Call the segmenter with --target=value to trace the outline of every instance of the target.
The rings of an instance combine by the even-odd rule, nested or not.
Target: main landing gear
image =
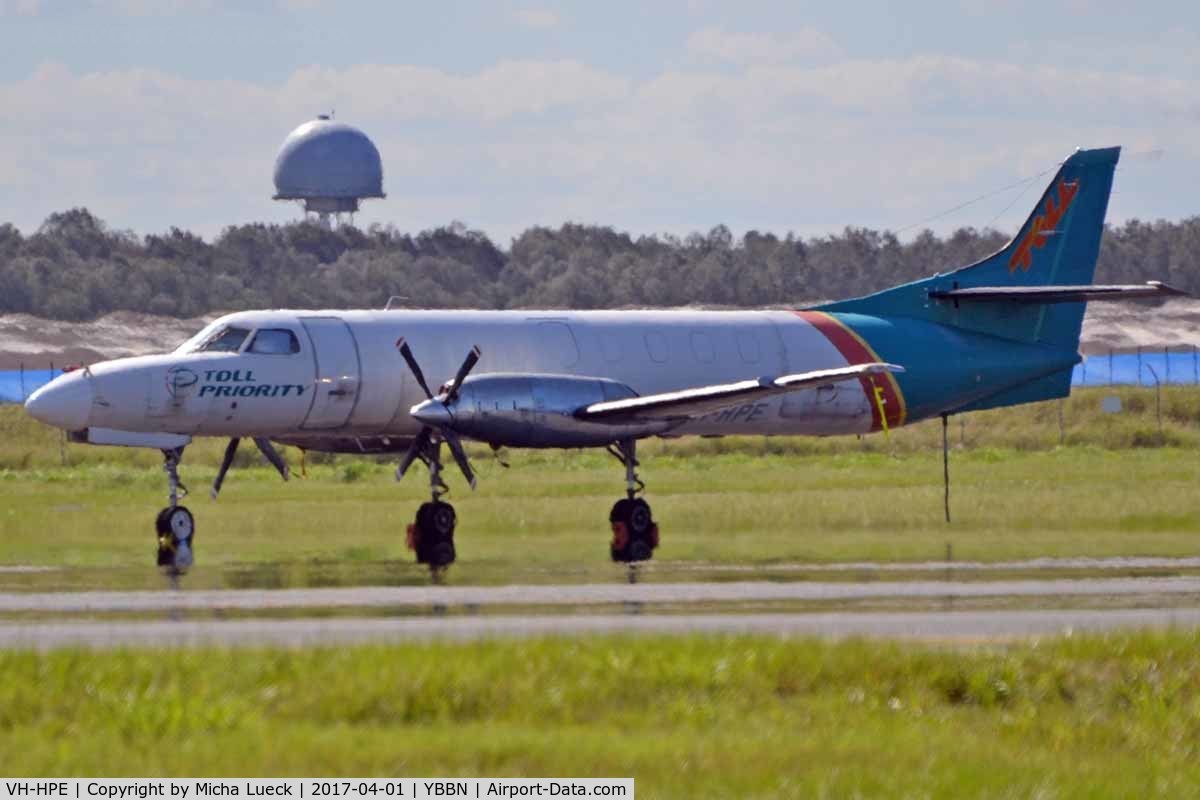
[[[658,525],[654,522],[649,504],[637,495],[644,490],[644,483],[637,477],[636,440],[626,440],[609,447],[609,452],[624,464],[626,471],[627,497],[616,502],[610,512],[609,519],[613,535],[610,547],[611,558],[615,562],[633,564],[651,559],[659,543]]]
[[[440,500],[449,490],[441,477],[442,466],[440,458],[441,440],[434,434],[417,455],[429,468],[432,501],[424,503],[418,509],[415,520],[407,529],[407,546],[415,552],[418,563],[427,564],[435,577],[457,559],[454,538],[457,519],[453,506]]]
[[[193,546],[195,525],[193,516],[187,508],[178,504],[178,500],[187,495],[187,488],[179,481],[178,466],[184,451],[181,447],[162,451],[164,458],[163,468],[168,477],[169,485],[169,505],[158,513],[155,524],[158,543],[157,564],[169,576],[176,577],[185,573],[195,560]]]

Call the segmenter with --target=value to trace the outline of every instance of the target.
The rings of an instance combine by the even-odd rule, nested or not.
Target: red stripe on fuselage
[[[797,316],[810,324],[825,336],[851,365],[882,361],[866,341],[849,327],[831,314],[815,311],[794,311]],[[875,391],[876,385],[881,389],[888,427],[898,427],[904,424],[906,416],[906,406],[898,383],[892,372],[879,376],[864,376],[859,379],[870,405],[872,416],[872,431],[881,430],[883,426]]]

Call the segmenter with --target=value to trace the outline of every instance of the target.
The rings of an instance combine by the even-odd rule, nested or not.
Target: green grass
[[[910,797],[1185,797],[1200,792],[1200,634],[1130,634],[960,649],[853,641],[841,643],[739,637],[615,638],[345,648],[337,650],[0,653],[0,760],[9,775],[463,775],[635,776],[639,797],[905,796]]]
[[[1200,522],[1200,461],[1200,391],[1172,391],[1164,396],[1164,433],[1156,433],[1152,391],[1125,390],[1127,414],[1116,418],[1098,413],[1099,391],[1076,397],[1064,409],[1066,445],[1059,446],[1057,403],[971,415],[964,429],[953,423],[953,524],[943,523],[939,423],[916,425],[885,438],[684,440],[651,442],[644,448],[642,472],[665,539],[656,557],[665,562],[764,564],[795,561],[920,560],[942,558],[949,542],[957,559],[1002,560],[1043,556],[1196,555]],[[374,570],[395,580],[422,580],[404,547],[404,528],[426,492],[425,472],[419,465],[401,485],[391,479],[392,464],[370,459],[324,458],[309,467],[310,478],[284,484],[251,453],[231,474],[218,503],[206,497],[222,443],[205,441],[187,452],[181,474],[196,492],[187,502],[197,516],[200,565],[192,578],[200,585],[239,580],[230,571],[261,567],[257,580],[279,584],[352,581],[355,570]],[[165,481],[153,453],[72,445],[66,450],[70,466],[61,466],[56,434],[10,408],[0,409],[5,469],[0,469],[0,564],[35,564],[74,568],[126,568],[143,577],[153,548],[152,517],[164,503]],[[455,581],[493,580],[488,576],[570,571],[607,573],[607,510],[623,489],[621,468],[602,452],[513,452],[511,470],[502,470],[484,451],[474,454],[481,474],[479,491],[470,493],[455,472],[449,473],[460,521]],[[2,585],[44,584],[56,578],[0,575]]]
[[[1200,633],[1173,632],[1058,639],[1023,644],[931,645],[728,637],[616,637],[298,650],[237,650],[0,652],[0,773],[8,775],[490,775],[635,776],[640,797],[1183,797],[1200,795]],[[658,564],[940,559],[951,542],[957,559],[999,560],[1041,556],[1196,555],[1200,522],[1200,391],[1175,389],[1163,393],[1163,432],[1158,431],[1152,391],[1118,390],[1130,412],[1116,417],[1098,413],[1101,391],[1082,392],[1060,407],[1055,403],[977,414],[952,422],[954,523],[941,521],[940,422],[920,424],[881,438],[650,441],[643,449],[643,474],[665,537]],[[284,484],[250,452],[242,453],[218,503],[206,498],[223,442],[190,446],[182,468],[198,523],[198,566],[188,585],[275,585],[428,580],[403,547],[403,531],[426,490],[421,468],[397,486],[386,461],[339,457],[310,459],[310,479]],[[14,408],[0,408],[0,564],[44,564],[67,569],[34,575],[0,574],[0,588],[159,585],[151,564],[153,513],[163,504],[164,482],[156,453],[70,445]],[[607,509],[622,490],[621,468],[603,453],[512,453],[510,471],[476,451],[482,482],[474,495],[451,473],[460,524],[454,582],[620,575],[607,561]]]

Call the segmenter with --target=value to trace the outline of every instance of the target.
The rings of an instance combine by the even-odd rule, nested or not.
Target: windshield
[[[228,326],[219,329],[207,337],[199,340],[196,344],[189,348],[189,352],[237,352],[245,341],[250,332],[247,328]]]
[[[217,330],[224,325],[217,320],[208,324],[177,347],[173,352],[180,353],[187,353],[195,351],[198,345],[208,339]]]
[[[249,353],[275,355],[286,355],[300,352],[299,343],[294,333],[287,329],[258,329],[248,349]]]

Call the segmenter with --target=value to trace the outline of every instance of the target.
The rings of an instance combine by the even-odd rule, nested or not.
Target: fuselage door
[[[329,317],[311,317],[300,319],[312,342],[316,371],[312,405],[302,427],[306,429],[331,429],[345,426],[357,402],[361,371],[357,345],[349,326],[340,319]]]

